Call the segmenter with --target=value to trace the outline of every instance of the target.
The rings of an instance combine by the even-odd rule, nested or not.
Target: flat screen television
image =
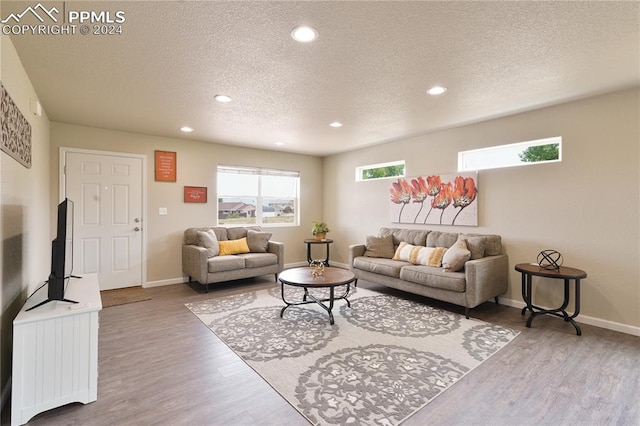
[[[48,291],[48,298],[42,302],[28,309],[29,310],[33,309],[52,301],[63,301],[71,303],[78,303],[65,298],[65,292],[68,281],[72,276],[73,264],[73,228],[74,206],[73,202],[66,198],[58,205],[57,212],[57,229],[56,238],[52,241],[51,260],[51,271],[47,281]]]

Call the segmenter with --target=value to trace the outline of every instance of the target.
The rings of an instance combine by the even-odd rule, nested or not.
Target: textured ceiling
[[[43,2],[46,6],[57,5],[62,10],[125,11],[122,35],[12,35],[12,40],[50,119],[55,121],[164,136],[318,155],[327,155],[444,128],[632,86],[640,84],[640,2],[412,2],[311,1],[281,2],[209,1],[67,2]],[[319,40],[306,44],[296,43],[290,36],[291,29],[303,23],[317,28]],[[2,1],[2,18],[38,2]],[[425,90],[436,83],[450,89],[438,98],[425,95]],[[212,100],[215,94],[227,94],[235,100],[225,105]],[[188,135],[178,130],[184,124],[196,130]],[[336,120],[345,124],[339,129],[327,125]]]

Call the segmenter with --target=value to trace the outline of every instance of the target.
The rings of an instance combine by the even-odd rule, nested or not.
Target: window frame
[[[300,172],[291,170],[283,170],[259,167],[223,165],[221,164],[217,166],[216,175],[216,220],[218,226],[249,226],[272,227],[282,227],[299,226],[300,222],[300,214],[299,210],[300,202]],[[219,216],[220,208],[220,199],[255,199],[256,204],[255,217],[255,223],[220,223],[221,220]],[[257,177],[257,194],[224,194],[220,192],[220,173],[225,173],[229,174],[233,173],[253,175]],[[290,223],[285,222],[279,223],[265,223],[263,212],[264,202],[269,200],[288,199],[293,197],[293,221]],[[295,195],[291,197],[281,196],[263,195],[263,185],[262,176],[277,176],[290,177],[295,179]]]
[[[472,171],[477,170],[486,170],[510,167],[514,167],[534,165],[553,163],[562,161],[562,136],[555,136],[553,137],[500,145],[458,152],[458,172]],[[542,146],[558,144],[558,159],[529,162],[521,161],[498,164],[488,164],[478,167],[477,163],[472,167],[466,167],[467,157],[480,154],[493,155],[500,152],[507,152],[519,148],[523,149],[518,154],[530,147]]]
[[[406,177],[406,164],[405,160],[398,160],[396,161],[360,166],[357,166],[355,170],[355,178],[356,182],[364,182],[381,180],[388,179],[394,179],[402,177]],[[403,166],[403,173],[400,175],[380,177],[378,178],[370,178],[366,179],[362,177],[363,171],[368,170],[376,169],[393,166],[399,166],[399,165]]]

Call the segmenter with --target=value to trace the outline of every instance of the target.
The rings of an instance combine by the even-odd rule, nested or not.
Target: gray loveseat
[[[270,240],[271,233],[265,232],[259,227],[213,227],[193,228],[185,229],[182,250],[182,270],[188,277],[190,282],[194,280],[204,285],[208,293],[208,284],[228,281],[270,274],[274,274],[277,282],[278,275],[284,268],[284,244]],[[239,247],[246,247],[240,253],[230,254],[224,254],[225,250],[229,251],[230,246],[232,252]]]
[[[463,234],[424,230],[392,228],[381,228],[378,237],[367,237],[370,247],[365,244],[350,245],[349,250],[349,266],[357,278],[465,307],[465,316],[469,318],[469,310],[490,299],[495,298],[506,292],[508,285],[508,257],[502,251],[501,237],[497,235]],[[460,270],[445,269],[441,266],[428,266],[405,260],[393,260],[394,255],[402,241],[407,248],[413,248],[406,245],[449,248],[461,244],[469,250],[469,256],[458,260]],[[393,247],[383,250],[373,246],[383,240],[392,241]],[[447,249],[439,250],[447,259]]]

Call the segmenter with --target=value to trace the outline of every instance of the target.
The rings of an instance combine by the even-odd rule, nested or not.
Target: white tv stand
[[[97,400],[98,356],[98,332],[99,322],[98,313],[102,308],[97,274],[89,274],[79,278],[71,278],[67,285],[65,298],[79,302],[75,304],[59,301],[53,301],[27,312],[26,310],[47,299],[46,285],[33,295],[25,304],[13,322],[13,360],[11,425],[22,425],[41,412],[73,402],[89,403]]]

